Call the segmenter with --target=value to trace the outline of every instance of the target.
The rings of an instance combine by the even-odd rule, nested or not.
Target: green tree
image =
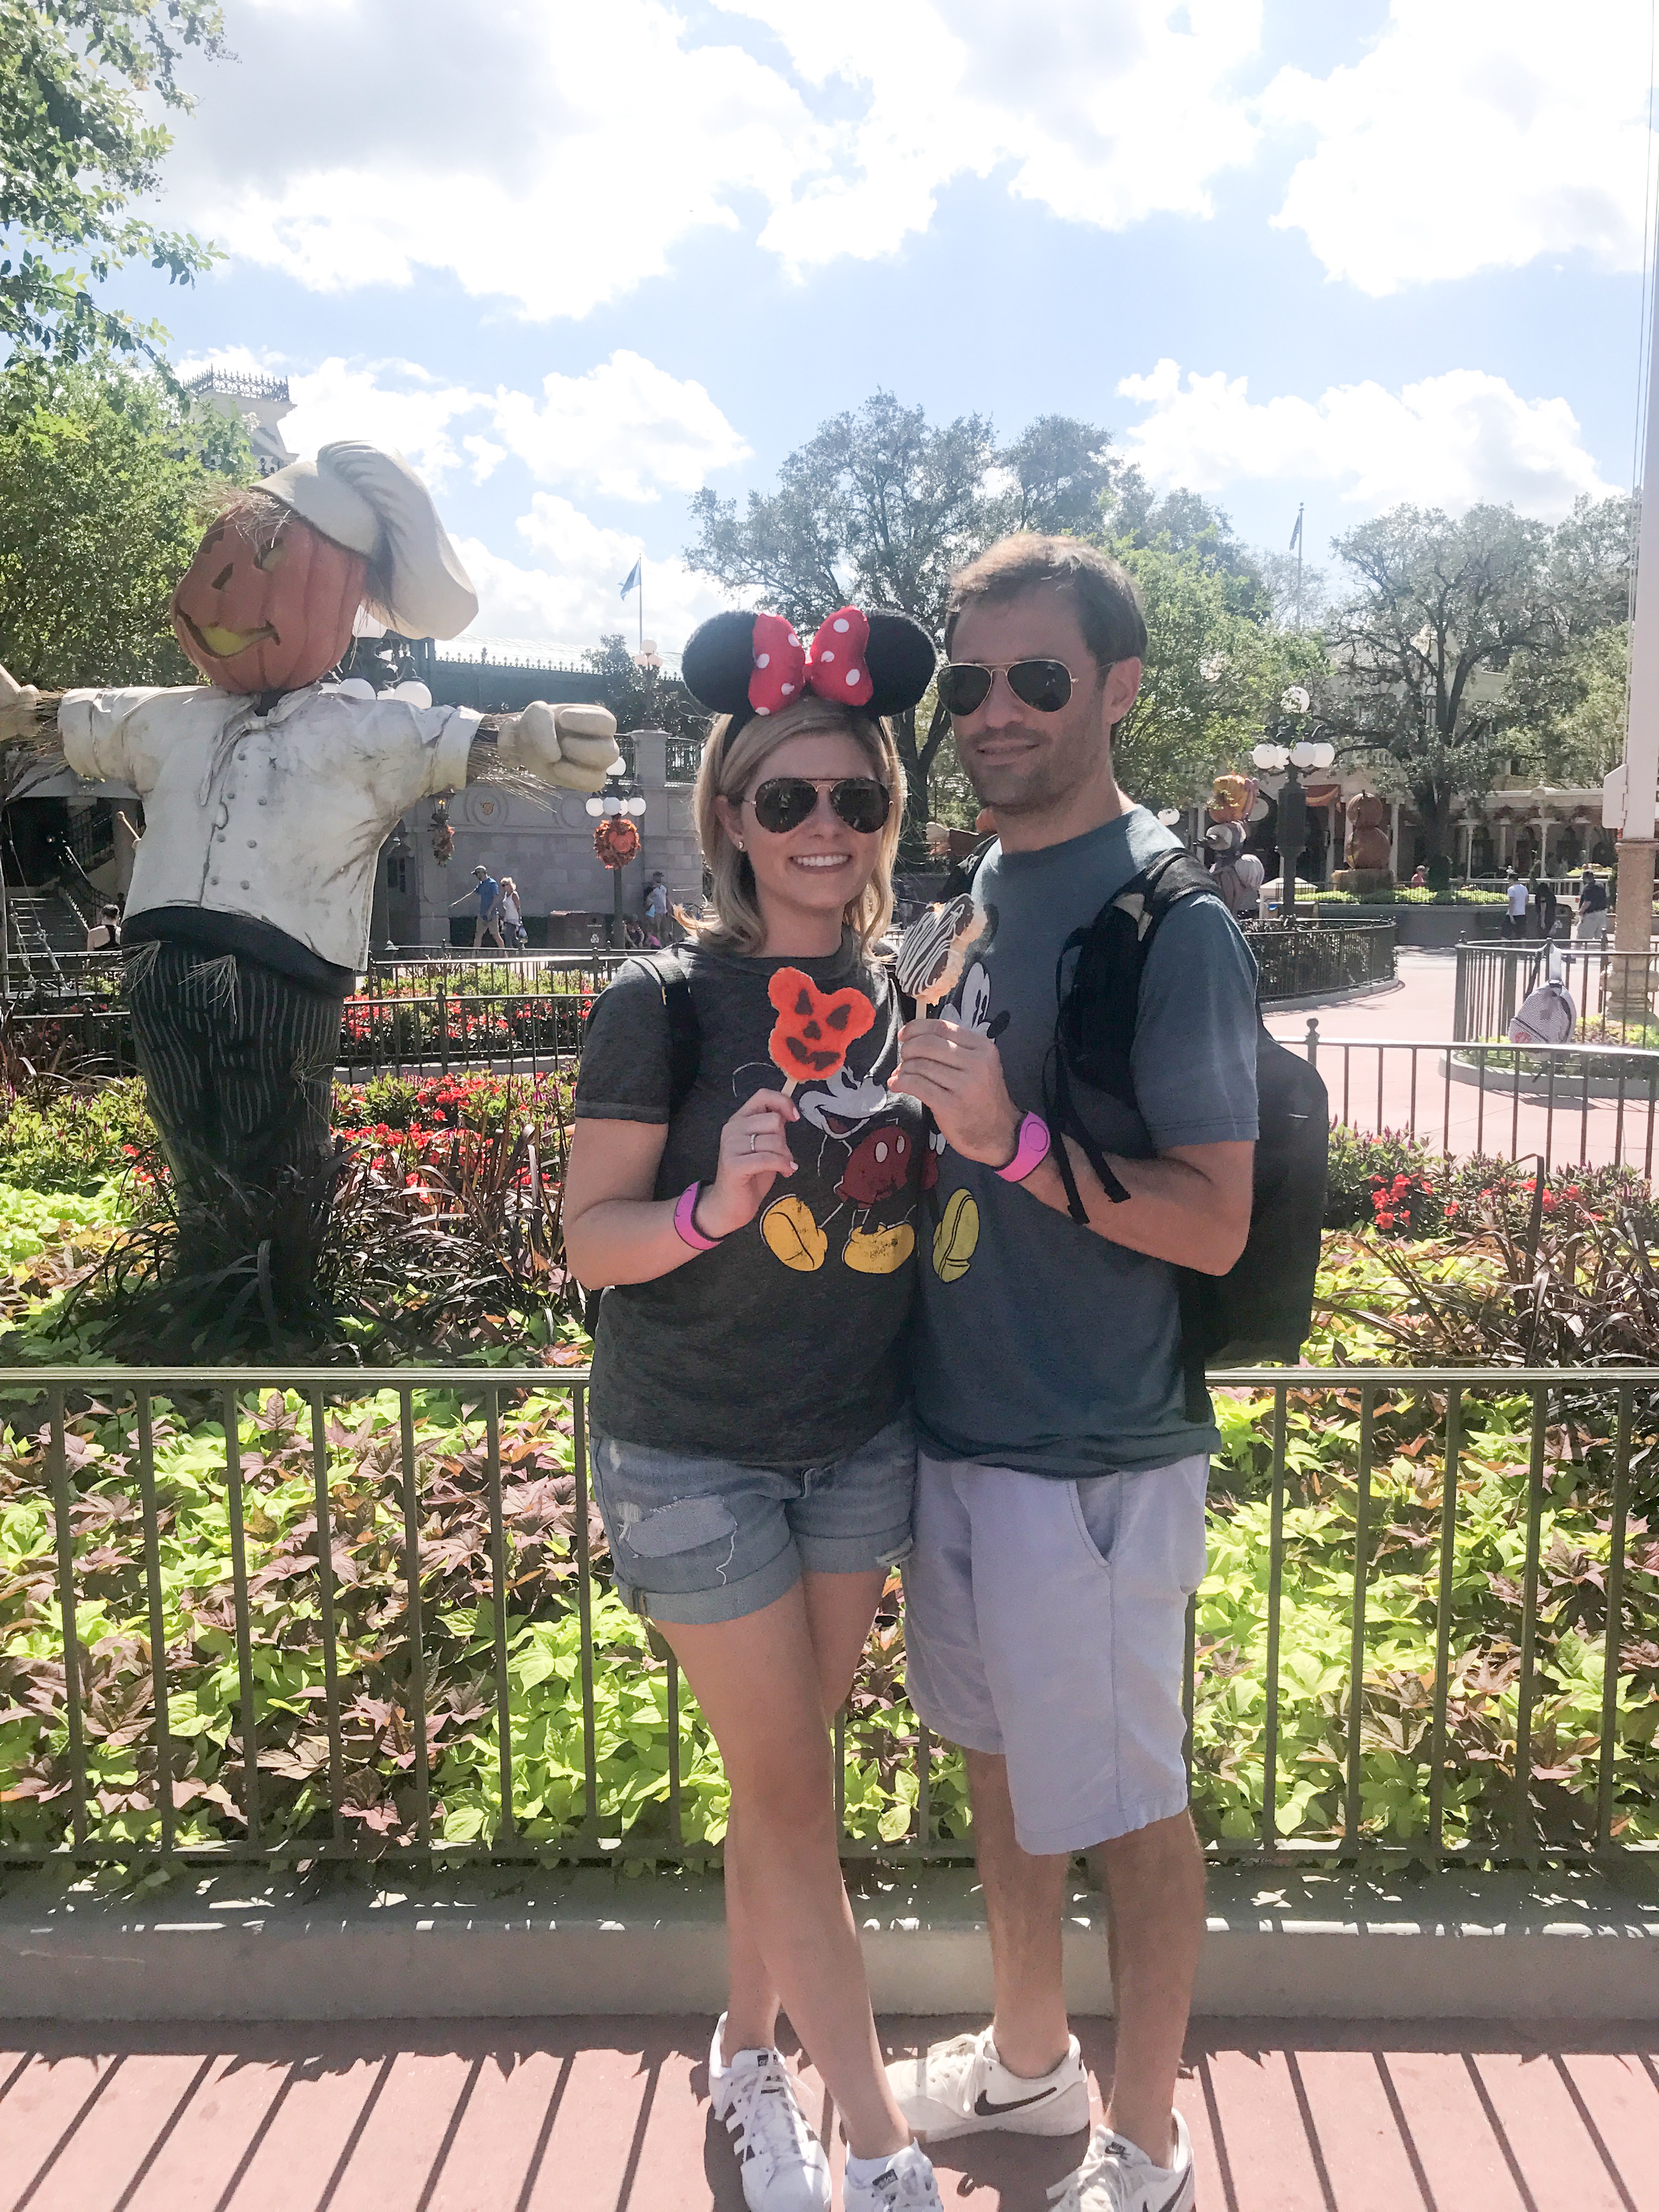
[[[750,492],[744,508],[705,489],[691,502],[699,536],[684,557],[741,599],[751,597],[788,618],[806,635],[836,605],[848,602],[908,613],[939,638],[951,573],[1000,536],[1014,528],[1059,529],[1094,523],[1110,472],[1106,432],[1060,416],[1042,417],[1000,453],[988,419],[972,414],[941,426],[880,391],[857,410],[833,417],[783,463],[774,493]],[[945,735],[945,717],[933,712],[924,739],[917,739],[918,715],[899,717],[896,734],[909,784],[908,818],[913,836],[927,814],[929,773]]]
[[[626,732],[642,728],[661,729],[674,737],[702,738],[706,733],[709,717],[679,679],[665,673],[640,669],[623,633],[604,635],[599,647],[583,651],[582,664],[596,676],[605,703],[616,716],[619,731]]]
[[[1190,555],[1197,571],[1219,578],[1227,611],[1261,622],[1273,614],[1274,593],[1263,572],[1261,556],[1237,538],[1228,514],[1200,494],[1179,486],[1157,497],[1139,467],[1130,465],[1119,471],[1104,506],[1106,532],[1115,550],[1158,550],[1178,556]]]
[[[104,362],[64,366],[27,354],[0,372],[0,660],[17,680],[51,688],[81,684],[185,682],[195,677],[170,631],[168,611],[172,591],[194,550],[208,499],[225,483],[253,480],[252,456],[241,425],[208,410],[197,420],[161,379]]]
[[[176,66],[190,46],[216,58],[224,54],[221,10],[207,0],[0,0],[0,333],[15,347],[43,348],[71,361],[102,350],[155,352],[160,329],[95,304],[88,289],[129,263],[143,262],[185,284],[218,256],[191,234],[164,231],[131,210],[134,201],[154,190],[172,135],[142,114],[138,95],[153,97],[167,108],[188,113],[192,103],[177,82]]]
[[[1632,538],[1629,501],[1580,501],[1556,529],[1499,505],[1477,505],[1460,518],[1403,505],[1335,540],[1334,550],[1358,580],[1358,586],[1327,626],[1332,659],[1315,693],[1328,724],[1348,740],[1344,750],[1369,759],[1385,787],[1409,793],[1421,815],[1431,854],[1449,852],[1451,800],[1459,793],[1479,799],[1514,757],[1538,758],[1573,709],[1575,684],[1589,684],[1584,657],[1591,638],[1623,617]]]

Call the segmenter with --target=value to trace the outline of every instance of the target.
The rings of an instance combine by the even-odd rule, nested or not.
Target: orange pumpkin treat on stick
[[[784,1095],[789,1097],[802,1081],[831,1080],[842,1068],[849,1046],[872,1026],[876,1011],[866,994],[852,987],[832,993],[823,992],[802,970],[788,966],[776,971],[769,981],[769,997],[777,1013],[768,1044],[771,1059],[786,1078]]]

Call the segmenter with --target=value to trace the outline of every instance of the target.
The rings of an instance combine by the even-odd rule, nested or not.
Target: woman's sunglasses
[[[1055,659],[1040,658],[1020,660],[1012,664],[947,663],[939,670],[937,691],[947,712],[957,718],[976,713],[989,696],[997,673],[1003,673],[1014,696],[1025,705],[1044,714],[1057,712],[1067,703],[1073,692],[1073,675],[1065,664]]]
[[[762,782],[752,795],[752,803],[759,825],[774,835],[783,835],[802,827],[817,810],[819,791],[828,789],[830,805],[840,820],[856,833],[869,835],[881,830],[889,818],[892,798],[884,785],[874,777],[812,778],[781,775]]]

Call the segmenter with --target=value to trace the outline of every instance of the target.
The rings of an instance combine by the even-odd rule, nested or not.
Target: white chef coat
[[[146,802],[146,830],[137,847],[125,915],[129,924],[149,909],[184,906],[250,917],[274,927],[337,967],[361,969],[368,955],[376,857],[401,814],[422,798],[463,787],[479,715],[466,708],[416,707],[398,698],[362,699],[317,685],[285,694],[269,714],[258,715],[252,698],[204,686],[67,691],[58,714],[66,761],[82,777],[125,781]]]

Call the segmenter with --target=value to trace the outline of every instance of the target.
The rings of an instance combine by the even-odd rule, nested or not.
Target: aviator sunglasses
[[[956,718],[973,714],[983,705],[990,695],[996,674],[1004,673],[1014,698],[1039,713],[1052,714],[1064,708],[1072,696],[1073,678],[1065,663],[1048,658],[1032,658],[1009,664],[948,662],[939,671],[938,694],[947,712]]]
[[[890,811],[891,797],[884,785],[873,777],[812,778],[785,775],[765,780],[756,789],[751,800],[759,825],[772,834],[781,836],[801,827],[816,811],[819,792],[827,788],[833,811],[845,825],[859,834],[875,834],[885,825]]]

